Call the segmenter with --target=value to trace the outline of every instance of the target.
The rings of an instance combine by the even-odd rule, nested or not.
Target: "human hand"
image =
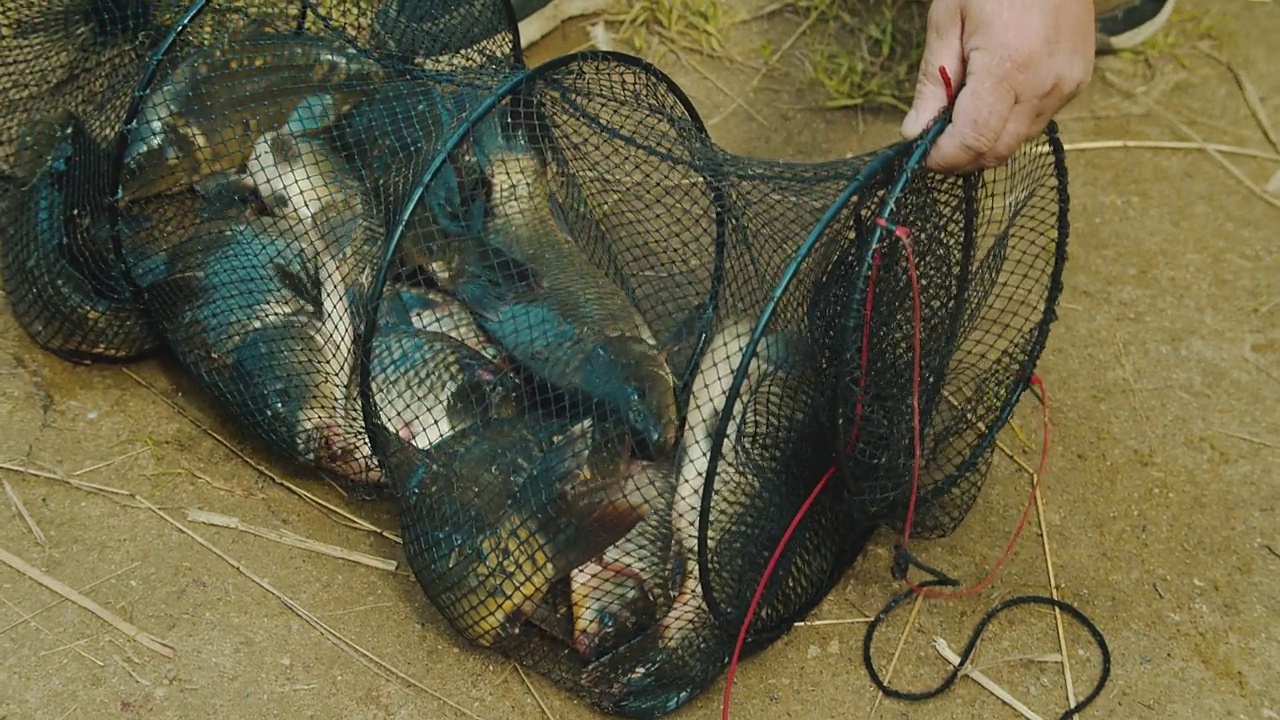
[[[912,107],[902,125],[902,135],[910,140],[918,136],[948,103],[947,89],[938,69],[944,67],[956,87],[964,86],[956,96],[950,124],[939,136],[926,162],[927,168],[941,172],[962,172],[993,167],[1003,163],[1026,141],[1043,131],[1051,118],[1084,89],[1092,76],[1095,48],[1095,12],[1092,0],[933,0],[929,11],[926,43]]]

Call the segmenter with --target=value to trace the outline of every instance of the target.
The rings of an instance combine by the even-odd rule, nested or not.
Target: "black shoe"
[[[553,0],[512,0],[512,4],[515,11],[517,21],[522,21],[526,19],[553,2]]]
[[[1116,8],[1098,15],[1096,21],[1096,51],[1101,54],[1131,49],[1146,41],[1166,25],[1176,4],[1176,0],[1133,0]]]
[[[599,15],[618,5],[617,0],[511,0],[520,27],[521,43],[526,48],[552,32],[560,25],[575,18]]]

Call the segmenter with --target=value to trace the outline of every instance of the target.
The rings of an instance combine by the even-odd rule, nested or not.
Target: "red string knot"
[[[896,237],[901,240],[906,240],[909,236],[911,231],[908,227],[895,224],[890,222],[885,217],[880,217],[875,220],[877,226],[888,230]]]

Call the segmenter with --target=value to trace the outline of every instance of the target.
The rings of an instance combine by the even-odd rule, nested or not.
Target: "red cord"
[[[1039,484],[1047,469],[1048,454],[1050,441],[1050,430],[1047,392],[1043,380],[1037,375],[1033,374],[1028,382],[1038,390],[1042,405],[1042,420],[1043,426],[1041,456],[1038,468],[1033,478],[1031,491],[1015,529],[999,559],[980,582],[968,589],[947,591],[934,587],[921,588],[908,580],[903,581],[909,588],[926,597],[959,597],[979,593],[990,584],[1012,555],[1015,546],[1025,527],[1039,491]]]
[[[765,569],[749,604],[746,616],[741,626],[728,669],[725,689],[722,700],[722,720],[729,720],[732,690],[745,639],[768,581],[772,576],[776,565],[799,524],[807,513],[812,504],[834,475],[836,469],[834,464],[821,478],[794,516],[775,549]],[[873,306],[875,284],[881,260],[881,248],[877,248],[873,255],[864,314],[863,337],[859,391],[855,407],[854,424],[846,451],[851,451],[859,428],[864,394],[867,377],[866,368],[869,362],[870,324]]]
[[[955,97],[953,84],[950,75],[944,66],[939,66],[938,70],[944,85],[949,107],[954,105]]]
[[[921,463],[921,429],[919,401],[921,372],[921,318],[920,295],[913,250],[909,237],[909,229],[902,226],[891,226],[894,236],[902,241],[907,260],[913,300],[913,452],[912,492],[909,502],[902,546],[907,547],[915,512]],[[796,529],[816,499],[836,472],[834,465],[822,477],[796,513],[780,539],[758,583],[739,632],[729,666],[722,701],[722,719],[729,720],[733,687],[746,637],[767,583]],[[1042,404],[1043,429],[1041,458],[1029,498],[1013,534],[1001,556],[981,582],[971,588],[955,591],[942,591],[935,588],[923,588],[908,580],[904,581],[913,591],[927,596],[956,597],[977,593],[989,585],[1011,556],[1014,547],[1024,529],[1039,488],[1039,482],[1046,471],[1050,438],[1047,391],[1041,378],[1033,374],[1029,383],[1039,391]],[[869,358],[870,322],[881,255],[878,248],[873,258],[864,316],[862,353],[860,357],[862,368],[853,426],[847,451],[851,451],[860,425]],[[887,228],[891,225],[881,217],[876,224]]]
[[[909,228],[892,224],[882,217],[875,220],[878,226],[888,229],[902,242],[906,256],[913,301],[913,368],[912,391],[913,447],[912,488],[904,526],[902,548],[907,547],[915,517],[922,457],[920,403],[922,318],[918,279]],[[765,588],[797,527],[836,471],[834,464],[822,477],[798,510],[780,539],[757,585],[738,635],[728,668],[726,684],[722,699],[722,720],[729,720],[733,686],[746,637]],[[908,579],[903,581],[917,593],[930,596],[963,596],[979,592],[991,582],[1011,556],[1015,545],[1024,529],[1039,489],[1039,483],[1047,468],[1050,435],[1047,392],[1041,379],[1033,373],[1028,382],[1039,391],[1042,406],[1043,428],[1041,457],[1039,467],[1034,477],[1030,496],[1012,536],[997,562],[980,582],[971,588],[955,591],[943,591],[933,588],[922,588]],[[860,425],[866,388],[870,346],[870,333],[875,286],[881,259],[880,247],[874,253],[869,279],[864,316],[859,389],[855,406],[854,421],[846,451],[851,453]],[[946,89],[949,107],[954,104],[955,96],[951,78],[946,68],[939,66],[939,73]]]

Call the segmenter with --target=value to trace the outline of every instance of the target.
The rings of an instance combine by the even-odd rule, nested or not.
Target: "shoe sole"
[[[1114,10],[1098,15],[1096,22],[1095,47],[1097,53],[1111,53],[1136,47],[1149,39],[1167,24],[1176,4],[1176,0],[1135,0]]]
[[[543,38],[565,22],[578,17],[594,15],[603,13],[618,5],[618,0],[512,0],[519,26],[521,45],[525,49]]]

